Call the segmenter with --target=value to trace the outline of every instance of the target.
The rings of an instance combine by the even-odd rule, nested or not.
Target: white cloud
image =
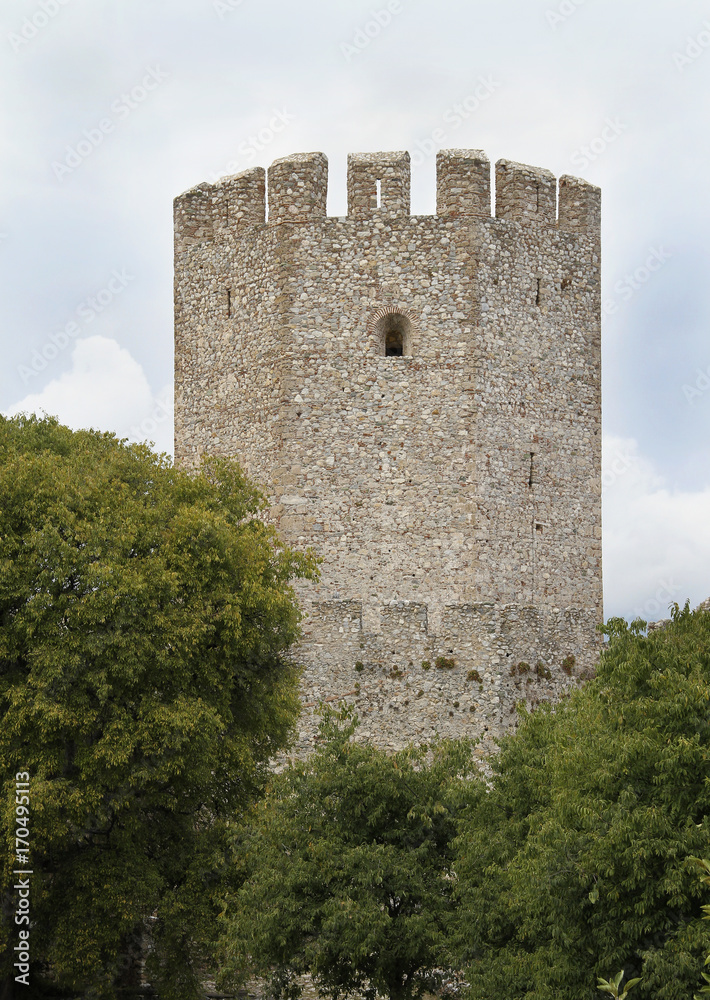
[[[603,441],[603,567],[605,586],[605,616],[639,617],[649,620],[667,617],[669,604],[675,600],[681,605],[689,598],[693,607],[710,595],[710,487],[694,492],[684,492],[670,489],[651,461],[640,454],[636,440],[608,436]]]
[[[88,428],[114,432],[133,441],[154,441],[157,450],[172,453],[173,410],[171,385],[154,395],[142,368],[129,352],[112,339],[100,335],[76,341],[72,354],[72,369],[47,384],[40,392],[31,394],[7,409],[5,414],[12,416],[22,412],[53,415],[73,429]]]

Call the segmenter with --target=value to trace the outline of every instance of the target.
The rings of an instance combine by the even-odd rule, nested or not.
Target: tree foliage
[[[472,998],[527,997],[531,1000],[594,996],[596,979],[620,968],[628,978],[642,977],[634,996],[666,1000],[688,1000],[699,980],[708,944],[707,926],[701,923],[700,887],[688,856],[706,854],[710,845],[710,613],[689,611],[675,607],[669,627],[643,636],[643,623],[609,622],[610,644],[602,656],[596,679],[564,703],[524,716],[519,732],[504,739],[490,792],[470,810],[458,841],[459,904],[458,947],[469,968]]]
[[[70,431],[51,419],[0,419],[0,753],[3,905],[2,945],[5,977],[18,932],[12,921],[16,772],[30,772],[32,970],[45,969],[53,981],[89,996],[110,996],[124,974],[129,949],[148,920],[154,943],[148,970],[166,998],[193,995],[196,969],[212,933],[226,818],[252,801],[264,784],[268,760],[284,745],[297,714],[296,675],[281,655],[298,636],[298,614],[289,580],[314,573],[313,561],[278,545],[273,530],[257,519],[265,501],[235,465],[223,459],[209,462],[192,476],[141,446],[126,446],[111,435]]]
[[[310,971],[321,994],[334,998],[356,991],[371,999],[377,994],[397,998],[417,997],[438,983],[437,972],[446,961],[446,926],[452,910],[452,842],[458,817],[471,786],[464,780],[473,770],[469,743],[435,744],[428,759],[426,749],[408,749],[393,755],[353,741],[356,722],[346,710],[339,714],[326,713],[320,729],[321,745],[307,762],[293,765],[275,779],[265,799],[254,806],[250,819],[235,831],[233,857],[241,887],[227,902],[223,940],[226,984],[240,983],[248,975],[270,975],[277,995],[297,996],[299,976]]]
[[[701,882],[705,885],[710,885],[710,862],[708,859],[693,858],[689,859],[700,869],[701,875]],[[702,976],[705,982],[697,994],[694,994],[694,1000],[701,1000],[701,998],[710,994],[710,975],[703,971]],[[704,914],[702,920],[710,920],[710,904],[705,904],[701,907]],[[704,964],[706,968],[710,964],[710,955],[707,955]]]

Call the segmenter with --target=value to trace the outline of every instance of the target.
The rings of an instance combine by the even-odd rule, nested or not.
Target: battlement
[[[491,213],[491,172],[490,163],[485,153],[481,151],[470,151],[455,149],[439,151],[437,158],[437,215],[450,217],[471,215],[489,217]]]
[[[396,216],[406,216],[410,214],[410,158],[408,152],[396,152],[392,153],[373,153],[349,154],[347,182],[348,194],[348,215],[365,217],[380,214]]]
[[[328,160],[322,152],[321,153],[296,154],[277,160],[269,167],[268,174],[269,223],[296,222],[305,222],[326,217],[326,209],[328,174]]]
[[[265,516],[288,545],[313,548],[322,560],[319,579],[295,584],[304,608],[303,639],[293,654],[303,667],[300,753],[312,748],[318,724],[313,711],[320,700],[352,700],[361,718],[360,736],[389,747],[433,734],[479,736],[485,746],[516,723],[515,704],[554,699],[593,670],[599,647],[598,623],[603,619],[601,576],[600,191],[586,181],[504,159],[493,166],[481,150],[446,149],[437,153],[436,214],[410,215],[411,157],[404,151],[350,154],[347,161],[347,216],[327,217],[328,161],[321,152],[297,154],[193,189],[176,199],[175,337],[176,463],[193,466],[203,454],[233,455],[271,500]]]
[[[295,659],[306,668],[301,693],[303,706],[297,755],[306,755],[313,747],[319,721],[315,712],[320,701],[353,703],[361,721],[358,737],[390,749],[431,738],[433,731],[448,737],[466,735],[479,738],[486,751],[516,722],[516,706],[522,702],[531,708],[541,701],[556,701],[566,690],[594,674],[601,638],[595,631],[595,613],[587,609],[549,609],[513,604],[476,603],[445,606],[436,633],[429,628],[429,608],[425,602],[396,601],[380,606],[380,630],[368,631],[363,627],[361,600],[333,600],[313,603],[305,622],[303,642],[294,650]]]
[[[189,244],[214,239],[220,230],[232,230],[265,224],[312,223],[327,218],[328,160],[322,152],[293,154],[275,161],[268,169],[268,214],[266,218],[265,171],[256,167],[213,184],[201,184],[175,199],[175,236]],[[565,175],[558,180],[550,171],[502,159],[495,164],[495,220],[558,228],[562,231],[600,236],[601,190],[583,180]],[[359,218],[376,217],[405,218],[410,216],[410,158],[407,152],[350,153],[347,167],[348,217]],[[437,216],[447,219],[470,216],[491,219],[491,166],[486,154],[478,150],[447,149],[437,153]]]
[[[430,609],[426,602],[396,600],[379,606],[379,627],[368,633],[363,624],[363,602],[357,599],[339,600],[314,601],[304,627],[304,641],[325,646],[334,644],[339,647],[354,643],[353,650],[366,637],[377,640],[384,648],[404,644],[408,652],[414,643],[436,656],[455,652],[452,646],[466,647],[470,654],[471,642],[475,637],[480,641],[496,636],[505,645],[512,646],[507,652],[525,660],[531,659],[530,649],[535,648],[539,657],[552,636],[556,647],[563,636],[568,646],[560,658],[570,654],[583,661],[589,652],[589,619],[595,617],[589,610],[552,608],[548,609],[518,604],[497,605],[491,602],[446,605],[441,613],[439,626],[436,630],[430,629]],[[556,652],[551,647],[545,658],[552,664]]]

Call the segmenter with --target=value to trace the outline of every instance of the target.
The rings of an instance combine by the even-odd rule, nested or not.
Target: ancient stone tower
[[[327,160],[321,152],[278,159],[268,170],[268,216],[264,170],[258,168],[189,190],[175,202],[176,316],[176,461],[192,465],[205,453],[235,455],[272,498],[270,518],[289,543],[314,547],[323,557],[321,582],[302,587],[306,634],[297,654],[306,667],[302,692],[306,705],[347,695],[359,707],[363,735],[389,746],[439,733],[494,736],[512,723],[516,701],[554,697],[593,665],[599,648],[595,627],[602,619],[600,470],[600,190],[583,181],[503,160],[495,166],[495,214],[491,215],[491,164],[480,151],[445,150],[437,156],[437,215],[410,216],[410,164],[408,153],[355,154],[348,159],[348,216],[326,216]],[[313,725],[304,718],[301,748],[307,748]]]

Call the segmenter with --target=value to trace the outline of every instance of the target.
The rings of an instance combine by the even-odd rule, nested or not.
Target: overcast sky
[[[604,541],[606,614],[659,618],[672,600],[696,604],[710,594],[710,106],[710,4],[677,0],[436,0],[379,0],[371,3],[319,0],[5,0],[0,9],[0,170],[0,329],[2,348],[0,410],[47,410],[73,426],[95,426],[172,450],[172,198],[193,185],[298,151],[323,150],[330,161],[329,214],[346,214],[345,167],[347,151],[408,149],[413,157],[412,211],[435,211],[433,131],[444,131],[442,146],[484,149],[492,160],[504,157],[584,177],[603,188],[604,325]]]

